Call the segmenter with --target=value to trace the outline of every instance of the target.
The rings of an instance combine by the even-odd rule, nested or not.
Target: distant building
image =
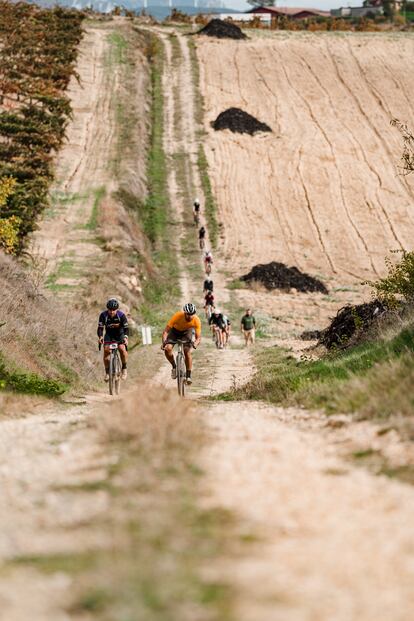
[[[265,24],[270,25],[271,19],[271,14],[264,14],[242,13],[222,13],[217,16],[222,20],[232,19],[232,20],[240,22],[247,22],[252,21],[256,18],[259,18],[261,22]]]
[[[383,0],[364,0],[363,3],[363,7],[379,8],[383,9]],[[401,10],[403,4],[403,0],[393,0],[391,3],[394,10],[398,12]]]
[[[364,0],[362,7],[342,7],[338,9],[332,9],[330,14],[334,17],[363,17],[375,15],[383,15],[384,13],[383,0]],[[402,4],[402,0],[395,0],[391,3],[393,8],[397,12],[401,11]]]
[[[278,7],[257,6],[246,12],[246,14],[251,14],[259,16],[262,15],[268,15],[275,18],[280,17],[284,17],[292,19],[303,19],[315,17],[329,17],[330,15],[329,11],[324,11],[317,9],[308,8]]]
[[[341,7],[337,9],[331,9],[330,13],[332,17],[340,17],[344,18],[349,17],[363,17],[375,15],[383,15],[383,6],[376,7],[372,6],[364,6],[362,7]]]

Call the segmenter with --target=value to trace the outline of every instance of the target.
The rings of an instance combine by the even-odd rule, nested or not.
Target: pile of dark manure
[[[228,129],[236,133],[246,133],[253,135],[257,132],[271,132],[272,130],[268,125],[258,120],[248,113],[238,108],[232,107],[219,114],[215,121],[213,121],[211,125],[216,131],[221,130]]]
[[[247,37],[238,26],[230,22],[227,22],[216,18],[209,21],[207,25],[202,28],[197,34],[201,34],[217,38],[246,39]]]
[[[284,263],[272,262],[268,264],[259,264],[253,267],[249,273],[239,279],[247,283],[258,282],[264,285],[266,289],[271,290],[276,289],[289,290],[293,288],[302,292],[318,292],[326,294],[328,293],[326,286],[319,280],[305,273],[303,273],[297,268],[293,266],[288,268]]]

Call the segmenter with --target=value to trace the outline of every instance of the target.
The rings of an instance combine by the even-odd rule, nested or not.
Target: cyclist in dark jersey
[[[211,315],[214,308],[214,295],[211,291],[207,291],[205,295],[205,301],[204,308],[206,315],[207,319],[209,319],[209,310]]]
[[[103,357],[105,369],[105,375],[104,380],[109,382],[109,367],[110,353],[109,342],[118,342],[122,365],[122,372],[121,379],[127,379],[127,363],[128,355],[127,350],[129,330],[128,321],[125,313],[119,310],[119,302],[114,298],[110,298],[107,303],[107,310],[100,313],[97,332],[99,343],[104,345],[104,353]]]
[[[213,282],[211,278],[207,278],[204,280],[203,287],[203,293],[212,292],[213,292],[214,286]]]
[[[204,249],[206,231],[204,226],[202,226],[199,230],[198,236],[199,240],[199,245],[200,249]]]
[[[224,317],[222,313],[219,309],[215,309],[209,321],[209,324],[213,329],[216,334],[217,331],[219,338],[219,348],[222,349],[224,348],[224,342],[226,330],[226,323]]]

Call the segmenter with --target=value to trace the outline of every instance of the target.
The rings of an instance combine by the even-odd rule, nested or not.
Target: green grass
[[[25,394],[42,395],[50,397],[56,397],[62,394],[67,390],[68,386],[59,381],[49,378],[42,377],[34,373],[30,373],[15,369],[6,363],[5,359],[0,355],[0,390],[6,390]]]
[[[232,395],[225,395],[221,398],[246,397],[252,399],[262,399],[281,404],[298,404],[310,407],[323,407],[328,413],[341,412],[358,412],[362,415],[377,417],[387,417],[399,411],[406,416],[414,414],[414,395],[407,389],[414,377],[414,328],[408,327],[389,340],[383,339],[364,343],[344,351],[335,352],[315,361],[297,360],[279,348],[273,347],[257,353],[256,363],[260,371],[247,386]]]
[[[202,187],[205,199],[205,211],[209,234],[213,249],[217,247],[219,228],[216,213],[216,206],[213,194],[210,180],[208,172],[208,164],[202,144],[199,144],[198,157],[197,161],[199,170]]]
[[[171,237],[174,233],[168,189],[167,180],[168,175],[166,158],[163,145],[164,121],[164,104],[162,82],[162,78],[164,62],[164,50],[162,42],[154,35],[147,33],[151,74],[151,131],[147,165],[148,195],[144,203],[137,205],[141,223],[145,234],[150,243],[152,256],[157,272],[148,276],[143,287],[143,302],[140,306],[139,311],[140,318],[146,323],[160,329],[164,327],[172,307],[180,295],[178,279],[179,274]]]
[[[30,566],[46,574],[51,574],[63,572],[76,575],[87,570],[93,569],[96,565],[98,561],[99,554],[88,552],[79,553],[32,555],[22,555],[14,557],[8,561],[8,566],[17,566],[21,565]]]
[[[101,202],[106,194],[106,188],[102,186],[93,190],[94,200],[90,217],[84,228],[91,231],[96,231],[98,224],[99,210]]]
[[[51,290],[55,292],[61,290],[71,289],[73,285],[65,284],[58,284],[57,281],[61,278],[71,278],[75,276],[76,272],[74,262],[72,259],[66,258],[61,261],[58,266],[56,270],[49,275],[46,281],[46,286]]]
[[[164,57],[164,51],[160,40],[156,39],[154,43],[156,51],[152,58],[151,69],[152,102],[151,117],[151,132],[147,171],[149,194],[143,209],[143,224],[145,233],[155,248],[165,241],[167,230],[169,201],[167,183],[167,165],[163,145],[164,117],[164,107],[162,83],[162,77]]]
[[[119,33],[115,32],[108,35],[108,39],[110,43],[110,48],[109,53],[107,59],[107,63],[110,67],[114,64],[125,64],[127,60],[128,41]]]
[[[191,69],[193,78],[193,82],[195,91],[195,119],[199,127],[199,131],[203,133],[202,127],[204,116],[204,103],[203,98],[201,94],[200,87],[200,73],[196,49],[196,44],[194,39],[189,39],[188,43],[190,55]]]
[[[233,280],[227,284],[227,288],[230,290],[244,289],[248,287],[247,286],[245,282],[239,279],[235,279]]]

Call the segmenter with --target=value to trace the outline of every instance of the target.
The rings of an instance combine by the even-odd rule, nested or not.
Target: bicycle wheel
[[[109,392],[110,395],[113,395],[115,390],[115,370],[114,363],[115,357],[114,352],[112,349],[110,353],[109,372],[109,380],[108,384]]]
[[[217,349],[221,348],[220,347],[220,342],[219,331],[217,328],[215,331],[215,344]]]
[[[211,269],[212,271],[211,265],[210,263],[206,263],[206,266],[205,271],[207,275],[210,275],[211,273]]]
[[[185,365],[183,353],[179,351],[176,358],[177,380],[177,384],[178,394],[183,397],[185,393]]]
[[[120,391],[121,381],[121,365],[120,356],[118,350],[117,350],[115,356],[114,354],[115,370],[115,379],[114,383],[115,389],[115,395],[119,395]]]

